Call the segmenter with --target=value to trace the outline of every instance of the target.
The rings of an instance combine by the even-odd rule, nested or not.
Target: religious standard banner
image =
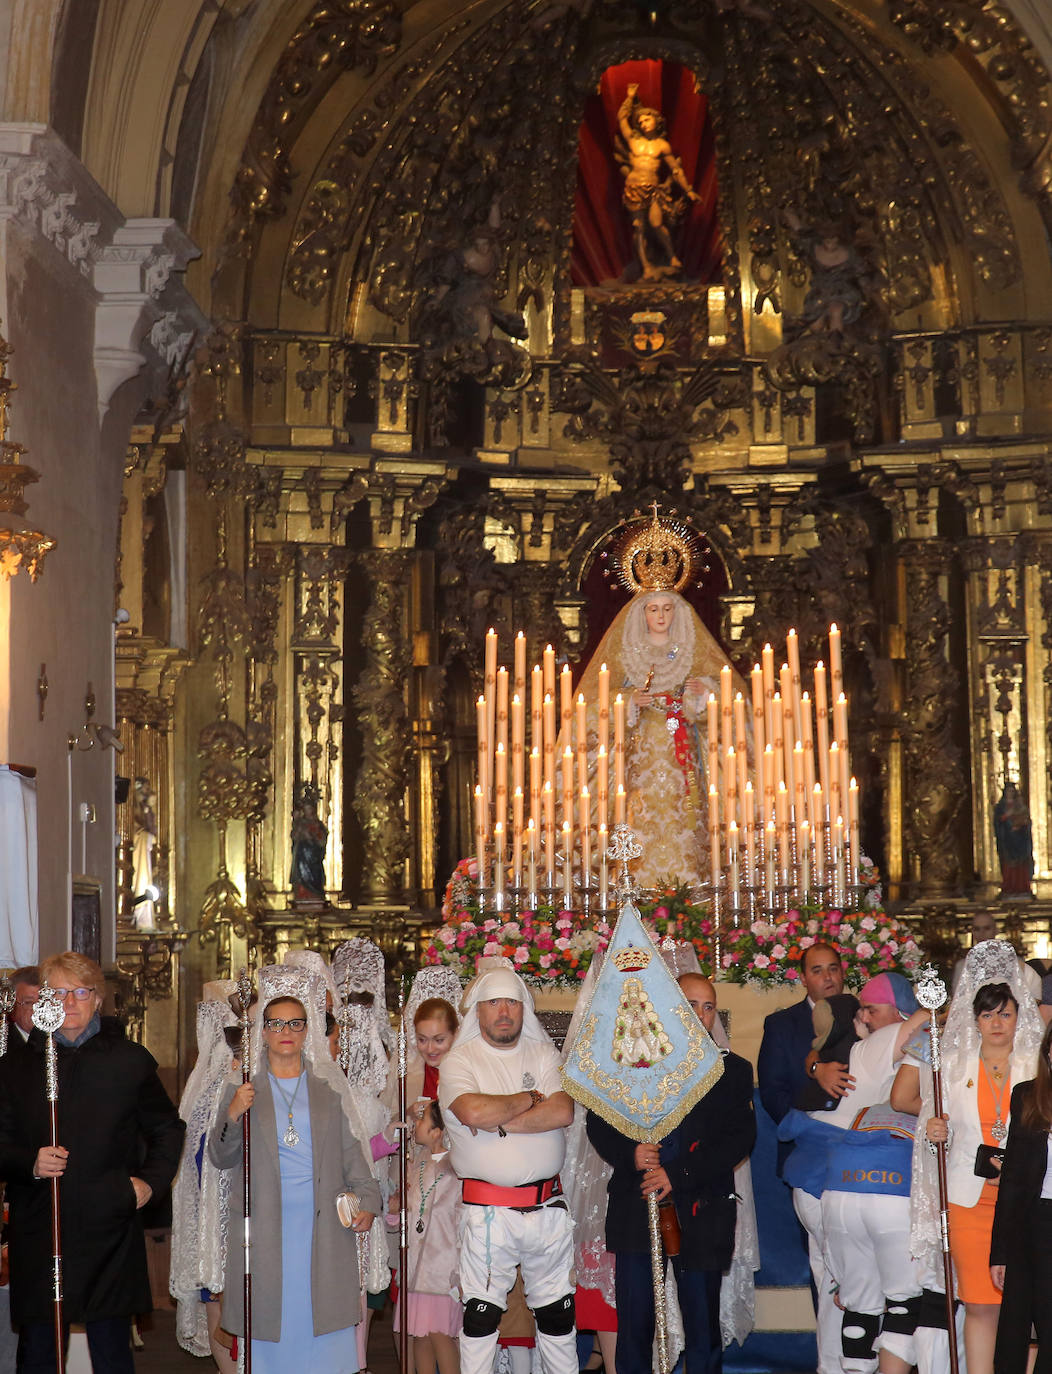
[[[724,1071],[721,1053],[695,1014],[641,922],[638,910],[630,903],[623,906],[589,1003],[562,1071],[564,1089],[627,1137],[640,1142],[661,1141],[708,1092]]]

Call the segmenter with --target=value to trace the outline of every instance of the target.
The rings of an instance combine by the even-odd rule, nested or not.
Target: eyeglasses
[[[307,1024],[306,1018],[299,1017],[289,1019],[273,1018],[266,1018],[264,1022],[264,1028],[271,1031],[280,1032],[286,1028],[295,1032],[305,1031]]]
[[[56,988],[52,989],[53,994],[63,1002],[72,996],[76,1001],[81,1002],[85,1001],[96,993],[93,988],[80,987],[72,989]]]

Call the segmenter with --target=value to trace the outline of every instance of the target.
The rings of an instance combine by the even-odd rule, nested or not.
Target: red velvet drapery
[[[680,64],[658,60],[629,61],[604,71],[599,92],[587,100],[579,135],[578,178],[573,221],[572,279],[575,286],[592,286],[618,279],[633,257],[629,219],[621,201],[623,178],[613,153],[617,127],[617,112],[632,82],[639,84],[639,100],[664,114],[670,145],[681,161],[688,180],[701,197],[698,203],[689,206],[675,233],[686,280],[707,283],[719,280],[721,259],[714,138],[706,95],[695,88],[694,74]]]

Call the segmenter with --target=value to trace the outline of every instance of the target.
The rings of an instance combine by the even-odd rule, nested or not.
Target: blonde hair
[[[40,966],[41,981],[46,980],[49,985],[54,985],[53,973],[61,969],[75,985],[91,988],[101,997],[104,992],[104,976],[102,968],[97,962],[78,952],[70,950],[51,956],[44,960]]]

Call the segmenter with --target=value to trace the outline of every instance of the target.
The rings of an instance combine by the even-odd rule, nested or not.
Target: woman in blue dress
[[[209,1154],[218,1167],[237,1170],[230,1197],[241,1198],[242,1122],[251,1108],[252,1355],[255,1374],[285,1374],[292,1367],[304,1374],[355,1374],[359,1367],[354,1327],[362,1318],[358,1283],[348,1278],[359,1273],[364,1259],[358,1244],[382,1209],[380,1193],[367,1162],[353,1105],[333,1074],[323,1026],[324,990],[306,970],[274,967],[260,973],[261,1029],[256,1031],[255,1072],[248,1083],[227,1083],[209,1140]],[[232,1218],[223,1306],[223,1328],[243,1337],[243,1256],[239,1222]],[[336,1198],[341,1191],[356,1194],[360,1205],[350,1229],[344,1229],[336,1213]]]

